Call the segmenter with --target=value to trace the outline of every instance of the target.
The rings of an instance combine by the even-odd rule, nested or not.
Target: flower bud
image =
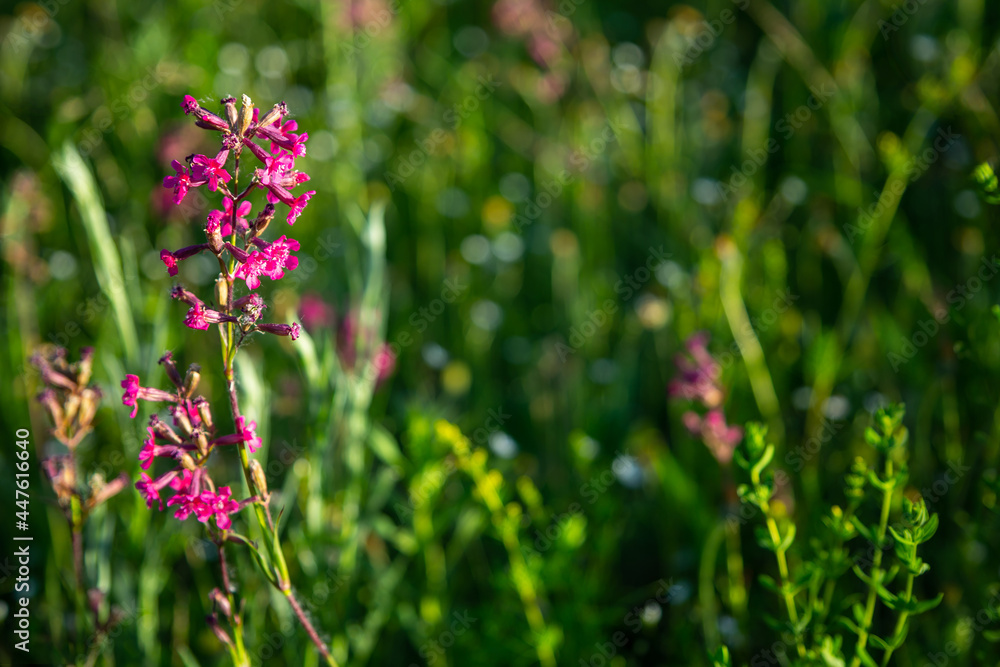
[[[200,380],[200,365],[192,363],[187,371],[183,387],[184,389],[184,395],[189,397],[196,389]]]
[[[228,302],[229,292],[229,284],[226,278],[220,274],[220,275],[216,282],[216,294],[217,300],[220,306],[225,307]]]
[[[258,126],[267,126],[273,124],[276,120],[280,120],[283,116],[287,114],[287,105],[283,101],[274,105],[258,122]]]
[[[231,128],[237,128],[238,112],[236,106],[236,100],[232,97],[228,97],[221,100],[222,104],[224,105],[226,117]]]
[[[254,459],[250,461],[250,467],[251,477],[258,495],[266,502],[269,500],[269,493],[265,475],[262,466],[258,460]]]
[[[268,323],[260,323],[256,325],[257,330],[277,335],[290,336],[293,341],[297,339],[300,335],[301,330],[298,323],[294,323],[290,325],[286,324]]]
[[[66,423],[71,423],[76,417],[81,404],[81,399],[79,395],[75,393],[72,393],[67,396],[64,407],[65,411],[65,417]]]
[[[149,425],[155,435],[174,444],[181,444],[183,440],[170,426],[161,420],[154,414],[150,416]]]
[[[259,237],[266,229],[272,220],[275,214],[275,206],[269,202],[258,215],[253,223],[252,234],[251,234],[253,238]]]
[[[192,456],[188,453],[184,453],[180,458],[180,463],[183,468],[187,470],[194,471],[197,469],[197,465]]]
[[[242,137],[245,135],[247,130],[253,121],[253,105],[252,101],[245,93],[242,97],[242,106],[239,121],[240,122],[239,133]]]
[[[94,356],[94,347],[86,347],[81,350],[81,358],[77,367],[77,385],[84,388],[89,382],[91,375]]]
[[[208,401],[204,397],[200,397],[194,401],[204,427],[210,431],[214,430],[210,405]]]
[[[63,408],[58,401],[56,393],[52,388],[46,388],[39,393],[37,399],[47,410],[53,422],[56,431],[62,430],[64,422],[64,415]]]
[[[81,429],[89,428],[96,414],[101,395],[97,389],[87,388],[83,390],[81,397],[81,405],[78,419],[78,423]]]
[[[182,387],[182,382],[171,352],[167,351],[159,360],[159,364],[162,365],[170,381],[179,389]],[[193,301],[189,304],[193,306],[195,302],[201,302],[192,294],[179,285],[172,289],[171,296],[176,299],[180,299],[186,302]]]
[[[176,425],[186,437],[192,435],[193,427],[186,410],[183,406],[171,406],[170,411],[174,419]]]
[[[200,427],[193,432],[193,435],[199,454],[204,457],[209,451],[209,444],[205,432]]]

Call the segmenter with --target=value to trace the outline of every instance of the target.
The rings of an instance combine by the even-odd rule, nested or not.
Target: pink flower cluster
[[[130,375],[121,383],[124,389],[123,404],[133,407],[132,418],[136,413],[138,400],[171,402],[172,425],[163,421],[155,414],[151,415],[147,429],[148,436],[138,456],[142,469],[148,471],[157,459],[170,459],[175,466],[155,478],[144,472],[135,486],[142,493],[149,509],[156,503],[163,511],[163,500],[159,493],[168,487],[176,493],[167,502],[167,507],[178,506],[173,516],[183,520],[193,513],[203,524],[214,516],[219,529],[226,530],[231,527],[230,515],[252,500],[241,503],[231,499],[231,487],[216,488],[206,468],[208,458],[217,446],[244,443],[253,454],[263,443],[255,431],[256,422],[247,423],[242,416],[237,419],[237,434],[217,436],[209,402],[203,397],[191,398],[199,379],[198,367],[192,366],[182,380],[171,355],[167,353],[160,361],[175,386],[175,393],[140,387],[138,376]]]
[[[277,104],[262,117],[249,99],[244,96],[242,108],[238,109],[234,98],[223,99],[226,119],[203,109],[191,95],[185,97],[182,106],[185,113],[195,115],[197,126],[222,133],[221,148],[215,156],[191,155],[185,164],[173,160],[175,175],[165,177],[164,186],[173,190],[175,203],[180,203],[191,188],[203,186],[222,195],[222,207],[208,213],[204,230],[207,241],[175,250],[161,249],[160,256],[170,276],[178,275],[180,262],[205,251],[215,254],[223,268],[223,277],[228,284],[227,295],[232,295],[234,280],[243,280],[250,291],[261,287],[261,277],[278,280],[297,267],[299,262],[293,253],[301,248],[298,242],[284,235],[268,243],[261,236],[275,216],[275,205],[285,204],[289,207],[287,222],[293,224],[315,191],[294,195],[291,191],[310,177],[295,169],[295,159],[305,155],[308,134],[297,132],[297,122],[285,119],[287,108],[284,103]],[[252,313],[238,314],[237,301],[219,304],[220,311],[212,309],[188,291],[175,289],[173,295],[190,306],[183,324],[193,329],[206,330],[213,324],[238,325],[241,337],[256,331],[298,337],[298,325],[258,323],[264,308],[263,302],[256,303]],[[226,169],[230,161],[237,163],[244,151],[251,154],[264,166],[253,169],[249,184],[237,191],[239,169],[232,176]],[[246,198],[256,189],[265,189],[268,202],[253,220],[248,219],[253,205]]]
[[[227,189],[232,177],[226,169],[231,152],[236,160],[245,148],[265,166],[255,170],[253,184],[267,191],[267,200],[273,204],[282,203],[289,206],[287,222],[292,225],[316,191],[309,191],[296,196],[291,193],[291,189],[310,179],[308,175],[294,169],[294,159],[306,154],[307,133],[296,134],[297,122],[283,119],[288,110],[284,103],[279,103],[261,119],[258,108],[253,107],[248,98],[244,97],[242,110],[237,111],[235,98],[222,99],[228,121],[200,107],[194,97],[186,95],[182,104],[185,114],[196,115],[198,127],[223,132],[221,149],[214,158],[199,154],[189,156],[186,165],[174,159],[171,164],[176,174],[164,177],[163,186],[173,190],[175,204],[180,204],[190,189],[204,185],[212,192],[221,190],[230,202],[229,207],[237,198]],[[254,139],[269,141],[269,152],[258,143]],[[250,213],[248,206],[242,215]]]
[[[680,374],[668,384],[668,395],[672,398],[699,402],[707,411],[703,417],[693,410],[686,411],[682,417],[685,427],[694,435],[700,438],[720,464],[727,465],[731,462],[735,449],[744,435],[741,427],[727,425],[722,407],[725,397],[725,389],[720,383],[721,367],[707,349],[708,333],[700,332],[691,336],[685,344],[689,356],[677,355],[674,362]]]

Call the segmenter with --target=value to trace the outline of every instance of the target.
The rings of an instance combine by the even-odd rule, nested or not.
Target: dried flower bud
[[[191,364],[187,371],[183,386],[184,390],[184,395],[188,397],[192,395],[198,386],[200,379],[200,365],[196,364]]]
[[[205,456],[209,450],[209,443],[206,434],[203,429],[197,428],[193,433],[193,437],[199,453],[201,456]]]
[[[81,405],[78,418],[78,423],[81,429],[85,429],[89,428],[96,414],[101,397],[100,391],[95,388],[85,388],[81,395]]]
[[[256,325],[257,330],[277,335],[290,336],[293,341],[297,339],[300,335],[301,330],[298,323],[294,323],[290,325],[286,324],[268,323],[260,323]]]
[[[62,430],[64,423],[64,415],[63,408],[58,401],[56,393],[53,389],[47,387],[43,391],[39,393],[37,399],[47,410],[53,422],[56,431]]]
[[[183,468],[187,470],[194,471],[197,469],[197,465],[192,456],[188,453],[184,453],[180,458],[180,463]]]
[[[226,278],[220,274],[216,282],[216,297],[219,304],[223,307],[228,303],[229,295],[229,284]]]
[[[275,104],[259,121],[258,126],[267,126],[273,124],[276,120],[280,120],[288,111],[287,106],[284,101]]]
[[[77,376],[76,381],[78,386],[84,387],[88,384],[91,377],[94,355],[94,347],[85,347],[81,349],[81,357],[77,367]]]
[[[174,419],[176,425],[186,437],[192,435],[193,427],[186,410],[183,406],[175,406],[170,406],[170,411]]]
[[[182,381],[172,356],[172,352],[168,351],[159,359],[159,364],[162,365],[170,381],[179,389],[182,387]],[[195,301],[201,303],[194,294],[186,290],[178,284],[172,290],[171,295],[173,298],[181,300],[193,306]]]
[[[214,430],[210,405],[208,401],[203,397],[198,397],[194,402],[197,409],[203,425],[208,431]]]
[[[265,475],[261,464],[258,460],[254,459],[250,461],[250,468],[251,476],[257,493],[266,503],[270,496]]]
[[[228,97],[221,100],[222,104],[224,105],[226,117],[231,128],[235,128],[237,126],[238,114],[235,97]]]
[[[64,404],[65,418],[67,424],[71,423],[77,416],[81,403],[81,398],[77,393],[72,393],[68,395]]]
[[[249,96],[244,94],[242,97],[242,109],[241,107],[239,122],[240,122],[239,133],[241,136],[245,136],[247,131],[253,120],[253,103]]]
[[[183,440],[169,425],[164,422],[155,414],[150,416],[149,425],[155,435],[174,444],[181,444]]]
[[[213,588],[209,595],[209,599],[215,603],[227,619],[231,619],[232,611],[230,603],[226,595],[218,588]]]
[[[259,237],[266,229],[272,220],[275,214],[275,206],[269,202],[258,215],[254,221],[251,234],[253,238]]]

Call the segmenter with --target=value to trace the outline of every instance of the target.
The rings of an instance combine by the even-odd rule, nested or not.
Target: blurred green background
[[[705,329],[724,368],[729,422],[765,421],[782,460],[825,429],[834,435],[794,473],[783,503],[801,526],[817,523],[827,504],[842,502],[842,475],[859,452],[871,410],[887,401],[905,401],[913,451],[910,484],[942,519],[924,558],[934,569],[919,581],[923,598],[944,592],[943,606],[917,619],[895,665],[922,665],[952,640],[962,649],[948,664],[1000,664],[995,643],[959,635],[958,623],[983,608],[1000,576],[996,473],[1000,449],[1000,324],[992,312],[1000,285],[979,271],[995,255],[997,211],[979,196],[972,172],[998,152],[998,6],[985,0],[793,3],[730,0],[693,5],[569,0],[288,2],[112,2],[55,0],[0,7],[0,231],[2,238],[1,503],[13,502],[12,433],[30,427],[36,458],[53,453],[28,356],[41,343],[96,348],[95,378],[106,398],[81,455],[84,470],[111,479],[124,470],[135,481],[144,426],[119,404],[121,378],[136,372],[149,387],[167,382],[155,361],[169,348],[182,367],[199,362],[205,395],[223,401],[216,336],[184,327],[158,252],[200,242],[208,202],[193,195],[178,209],[160,184],[173,160],[217,146],[179,108],[185,93],[217,112],[220,98],[247,93],[263,109],[283,99],[310,142],[299,164],[317,193],[289,235],[301,242],[299,269],[265,288],[275,321],[304,320],[308,337],[253,340],[239,368],[244,409],[260,426],[268,480],[285,512],[283,538],[296,585],[343,665],[707,665],[706,651],[724,640],[742,664],[771,643],[763,615],[780,612],[776,597],[753,582],[774,560],[754,544],[752,521],[741,530],[749,606],[731,600],[718,527],[733,506],[727,472],[680,424],[685,405],[668,403],[665,390],[685,338]],[[223,665],[229,658],[203,620],[218,573],[202,525],[148,509],[131,487],[88,519],[87,576],[124,615],[114,634],[87,648],[74,640],[68,530],[39,471],[32,485],[34,660],[64,664]],[[233,553],[255,664],[317,665],[316,651],[244,553]],[[458,469],[441,418],[488,453],[483,480]],[[207,295],[216,273],[208,257],[183,262],[179,280]],[[392,373],[376,385],[368,381],[383,340],[394,357]],[[1,660],[13,657],[11,609],[5,605]],[[500,487],[503,507],[490,506],[477,483]],[[928,494],[959,463],[973,470]],[[6,565],[0,588],[9,604],[14,579]]]

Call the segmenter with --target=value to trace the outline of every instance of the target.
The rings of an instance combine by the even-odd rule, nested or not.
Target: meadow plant
[[[144,470],[149,470],[158,459],[170,461],[172,467],[153,476],[144,472],[135,486],[143,495],[149,508],[165,509],[161,491],[173,491],[165,506],[174,508],[174,517],[182,521],[193,515],[204,525],[218,550],[222,586],[209,593],[215,609],[206,622],[230,652],[235,665],[250,665],[243,635],[243,603],[238,606],[224,547],[232,543],[247,547],[267,580],[285,596],[303,627],[328,664],[337,664],[295,596],[279,538],[278,523],[270,508],[271,497],[261,463],[252,457],[263,443],[256,433],[256,423],[240,411],[235,364],[236,353],[251,335],[257,332],[299,338],[299,324],[262,322],[266,305],[258,290],[263,276],[275,281],[297,267],[298,242],[283,235],[270,242],[262,237],[275,216],[277,203],[287,207],[287,223],[292,226],[315,191],[294,195],[291,191],[310,177],[295,169],[295,159],[305,154],[308,134],[296,134],[297,122],[287,119],[287,106],[281,102],[262,115],[246,95],[238,109],[235,98],[222,99],[225,119],[201,107],[192,96],[184,96],[183,112],[195,116],[197,127],[221,134],[220,151],[213,157],[195,154],[171,163],[176,173],[163,179],[163,186],[173,191],[173,202],[179,206],[192,188],[204,187],[221,197],[221,209],[209,212],[204,229],[206,242],[175,250],[161,250],[160,257],[171,276],[177,276],[179,263],[205,251],[216,256],[219,267],[213,306],[178,284],[173,287],[171,296],[189,307],[183,324],[194,330],[218,329],[222,354],[222,368],[233,427],[225,430],[216,420],[209,399],[195,394],[201,377],[200,366],[192,364],[183,377],[169,351],[159,360],[174,388],[168,390],[141,386],[139,376],[130,374],[122,381],[124,405],[132,408],[130,417],[136,417],[139,400],[169,404],[170,424],[153,414],[147,427],[148,437],[138,457]],[[207,466],[214,452],[236,450],[250,496],[237,500],[231,486],[216,483]],[[233,517],[248,507],[263,536],[264,552],[234,526]],[[240,190],[241,159],[248,153],[259,162]],[[251,222],[251,193],[263,189],[268,202]],[[230,631],[220,625],[219,614],[226,618]]]
[[[915,580],[931,568],[917,555],[918,547],[932,538],[938,527],[938,516],[927,511],[924,499],[901,496],[908,474],[906,468],[908,432],[903,423],[904,407],[895,404],[878,410],[864,437],[881,465],[881,471],[858,457],[845,477],[846,507],[834,505],[823,518],[824,530],[808,537],[809,548],[795,565],[788,555],[796,544],[797,524],[793,518],[774,511],[774,475],[769,469],[775,454],[775,446],[767,442],[767,428],[759,424],[748,424],[745,446],[735,454],[738,465],[747,471],[750,483],[739,486],[740,498],[757,508],[765,524],[756,531],[759,545],[775,554],[779,579],[760,574],[760,584],[780,596],[786,618],[772,621],[773,626],[782,629],[782,639],[754,661],[777,659],[795,665],[886,666],[906,638],[911,617],[937,607],[944,595],[919,600],[914,589]],[[894,614],[895,621],[887,633],[876,627],[875,614],[878,603]],[[865,549],[853,555],[845,545],[858,536],[864,538]],[[851,569],[861,585],[861,594],[841,577]],[[878,507],[873,519],[866,518],[866,500]],[[894,507],[902,507],[899,521],[889,524]],[[843,629],[857,637],[852,643],[845,638]],[[878,661],[870,652],[873,647],[882,653]]]
[[[51,434],[54,440],[65,447],[66,452],[47,456],[40,463],[56,495],[57,502],[71,531],[76,610],[75,621],[78,645],[82,651],[85,636],[96,638],[107,634],[121,620],[122,612],[112,608],[102,615],[105,594],[99,587],[88,587],[84,564],[84,526],[92,512],[126,487],[130,480],[124,472],[108,483],[100,472],[89,477],[87,491],[81,489],[80,481],[82,476],[77,455],[78,446],[91,431],[102,395],[99,387],[90,384],[94,358],[94,348],[83,348],[79,362],[68,364],[66,349],[55,346],[45,346],[34,354],[31,360],[46,387],[37,396],[53,424]],[[28,471],[26,456],[17,465],[18,471]],[[92,616],[93,629],[87,627],[88,618]],[[87,664],[91,664],[96,655],[88,656]],[[27,503],[25,499],[23,509],[26,520]],[[99,642],[90,641],[91,648]]]

